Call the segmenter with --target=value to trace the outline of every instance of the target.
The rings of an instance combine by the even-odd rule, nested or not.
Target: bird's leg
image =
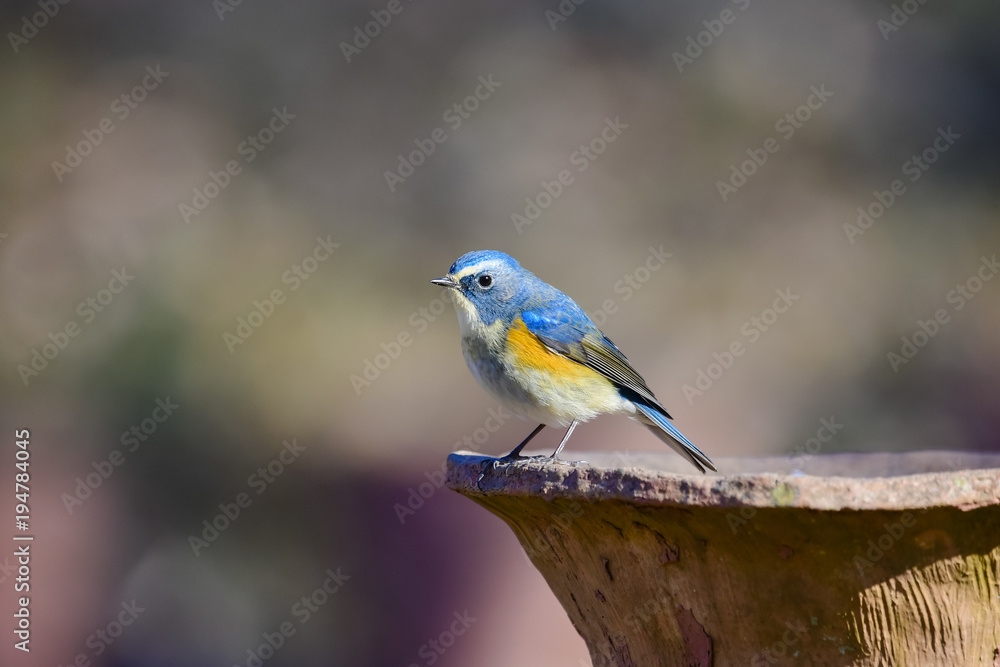
[[[580,423],[575,419],[570,425],[567,431],[558,446],[554,452],[549,458],[553,460],[557,460],[558,455],[564,447],[578,423]]]
[[[525,458],[520,455],[520,453],[525,446],[545,427],[545,424],[539,424],[524,440],[507,455],[502,459],[507,460],[513,460]]]
[[[487,463],[479,477],[477,484],[481,490],[483,490],[481,485],[487,471],[495,470],[499,468],[501,464],[506,465],[513,461],[520,460],[524,460],[533,457],[525,457],[520,455],[521,450],[544,428],[546,424],[539,424],[524,440],[507,455],[493,460]]]

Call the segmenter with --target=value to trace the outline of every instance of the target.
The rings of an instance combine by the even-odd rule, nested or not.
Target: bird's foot
[[[507,455],[493,459],[492,463],[496,466],[500,464],[507,464],[518,461],[535,460],[549,458],[543,455],[537,455],[529,456],[518,454],[507,454]]]
[[[548,456],[540,455],[527,456],[519,454],[509,454],[489,460],[484,467],[477,481],[477,486],[482,490],[481,484],[487,473],[491,473],[499,469],[521,461],[538,460],[548,461],[552,458]]]

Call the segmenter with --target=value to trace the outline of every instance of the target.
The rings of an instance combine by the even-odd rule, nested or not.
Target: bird
[[[642,424],[702,472],[717,470],[709,458],[672,424],[672,418],[622,352],[570,297],[522,267],[512,256],[499,251],[483,250],[466,253],[453,263],[446,275],[429,282],[452,291],[460,328],[462,349],[468,368],[481,386],[503,405],[517,415],[540,424],[502,460],[511,461],[526,458],[520,452],[546,425],[568,428],[553,454],[545,458],[556,461],[577,425],[603,414],[622,414]]]

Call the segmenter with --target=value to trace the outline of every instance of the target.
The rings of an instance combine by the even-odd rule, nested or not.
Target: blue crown
[[[497,262],[502,268],[509,269],[521,269],[520,264],[512,257],[500,251],[487,250],[469,252],[460,257],[450,268],[449,273],[453,274],[457,273],[465,268],[487,260],[491,260]]]

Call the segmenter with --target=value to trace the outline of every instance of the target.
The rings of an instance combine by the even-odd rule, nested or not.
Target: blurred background
[[[833,439],[807,451],[1000,450],[1000,294],[997,106],[1000,102],[1000,7],[990,2],[908,3],[841,1],[438,3],[267,3],[248,0],[56,2],[4,2],[0,15],[6,43],[0,62],[0,336],[4,489],[15,473],[15,429],[31,429],[32,653],[13,650],[13,550],[0,551],[5,665],[474,665],[484,667],[588,665],[586,647],[504,523],[441,485],[444,457],[457,448],[504,454],[534,427],[497,408],[464,368],[453,306],[429,282],[469,249],[500,249],[575,298],[629,356],[687,435],[712,457],[800,454],[826,421],[840,424]],[[603,418],[577,431],[568,452],[661,450],[663,444],[623,418]],[[15,500],[4,492],[0,510],[12,522]],[[547,430],[534,444],[548,450],[560,435]]]

